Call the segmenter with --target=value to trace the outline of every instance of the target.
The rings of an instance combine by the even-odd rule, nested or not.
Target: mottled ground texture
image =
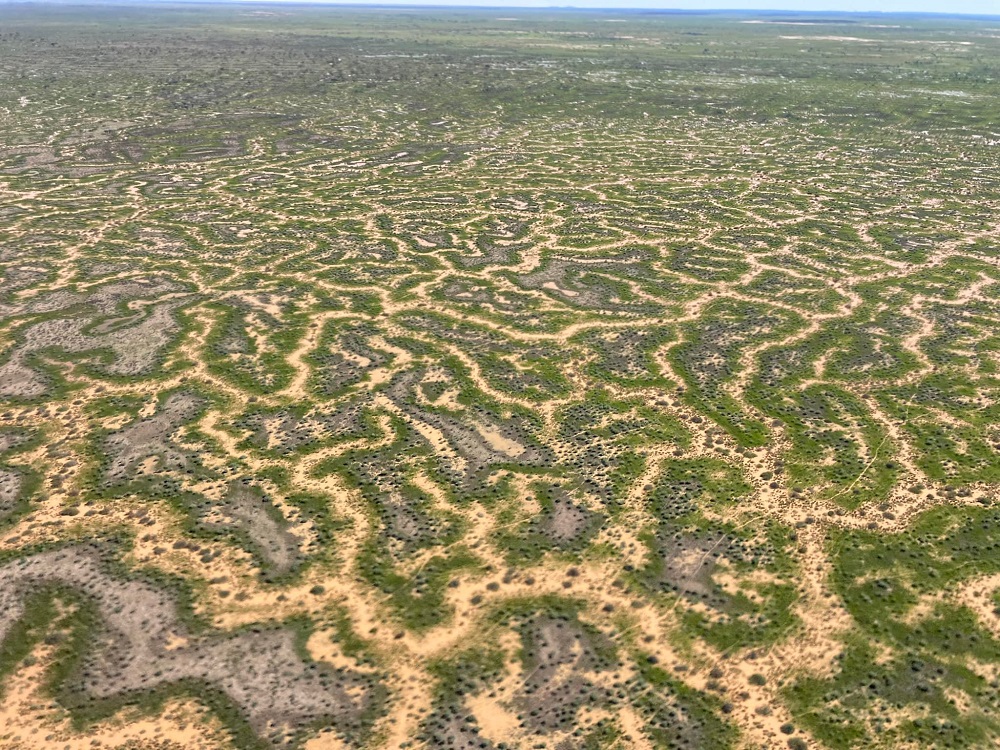
[[[365,749],[650,750],[994,748],[1000,741],[1000,20],[905,16],[314,8],[290,4],[98,6],[0,5],[0,750]]]

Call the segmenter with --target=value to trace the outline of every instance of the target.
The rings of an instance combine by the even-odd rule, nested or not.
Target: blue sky
[[[1000,0],[369,0],[345,0],[345,4],[357,5],[372,4],[415,5],[489,6],[494,7],[544,7],[567,6],[583,8],[655,8],[690,9],[751,9],[821,11],[935,12],[1000,15]],[[338,0],[313,0],[319,2],[334,3]]]

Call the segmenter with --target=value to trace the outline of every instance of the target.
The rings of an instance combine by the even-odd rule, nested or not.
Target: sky
[[[982,14],[1000,16],[1000,0],[343,0],[343,4],[358,5],[424,5],[518,7],[557,7],[564,6],[584,8],[740,9],[788,10],[805,11],[910,12]],[[332,4],[339,4],[339,0],[311,0]]]

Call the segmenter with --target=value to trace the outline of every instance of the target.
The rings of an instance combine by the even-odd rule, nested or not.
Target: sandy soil
[[[85,282],[78,272],[90,253],[126,225],[143,225],[156,204],[141,191],[147,184],[122,171],[124,212],[90,227],[64,246],[54,277],[12,295],[2,319],[90,304],[85,316],[3,328],[0,394],[43,397],[50,386],[32,358],[58,340],[79,356],[97,341],[112,357],[105,378],[68,362],[49,361],[74,388],[64,401],[4,404],[5,423],[45,432],[41,446],[10,455],[11,467],[38,470],[43,480],[28,513],[0,531],[0,549],[10,553],[43,543],[90,538],[114,527],[135,538],[123,561],[198,582],[193,608],[221,633],[304,615],[316,625],[304,647],[314,663],[375,674],[336,645],[328,613],[341,609],[383,668],[390,712],[376,722],[372,746],[402,748],[433,709],[429,663],[475,645],[499,646],[508,657],[507,672],[491,689],[464,697],[485,739],[525,749],[537,741],[522,729],[515,703],[530,675],[521,674],[512,631],[491,625],[486,615],[507,600],[544,595],[580,598],[583,615],[624,648],[638,644],[691,688],[721,687],[747,747],[780,747],[787,740],[778,728],[793,719],[780,699],[778,684],[799,674],[830,675],[841,638],[854,624],[829,587],[831,567],[823,536],[832,527],[900,533],[916,515],[936,505],[996,502],[998,487],[978,484],[968,496],[952,498],[922,471],[905,423],[868,398],[874,389],[918,383],[937,370],[925,347],[940,331],[932,309],[992,302],[1000,261],[946,299],[915,292],[898,312],[913,328],[897,342],[918,364],[897,382],[836,382],[861,401],[885,437],[868,446],[857,424],[843,426],[863,455],[864,469],[837,493],[792,495],[785,482],[761,480],[762,472],[776,473],[792,447],[781,426],[773,426],[766,446],[746,451],[675,393],[685,379],[669,357],[683,343],[683,324],[701,322],[707,308],[720,300],[741,301],[792,314],[803,323],[786,337],[745,346],[723,390],[747,415],[764,419],[746,397],[764,354],[803,341],[833,323],[850,322],[868,303],[857,290],[874,279],[896,284],[913,273],[934,271],[978,240],[997,240],[998,226],[985,226],[940,243],[920,265],[885,257],[873,233],[879,220],[858,222],[855,262],[870,261],[879,271],[856,275],[787,247],[780,252],[802,261],[798,271],[743,253],[746,270],[731,281],[708,282],[655,261],[663,276],[696,289],[684,300],[659,299],[635,279],[615,277],[638,303],[657,302],[668,313],[621,312],[622,300],[578,282],[581,269],[600,274],[609,256],[643,243],[665,252],[681,234],[699,247],[714,248],[719,227],[705,217],[652,238],[597,221],[616,238],[579,251],[560,242],[564,216],[512,198],[513,213],[537,220],[525,249],[499,230],[488,254],[466,239],[456,251],[414,234],[414,245],[445,268],[398,295],[380,283],[364,287],[383,308],[368,346],[393,356],[384,368],[350,351],[344,356],[367,373],[354,391],[365,394],[379,438],[332,444],[281,458],[245,447],[246,432],[233,419],[248,408],[317,407],[310,356],[318,353],[326,324],[366,317],[350,309],[313,311],[303,334],[284,357],[292,375],[284,387],[253,394],[209,365],[210,337],[221,319],[217,304],[234,300],[249,308],[247,336],[264,352],[274,352],[268,317],[285,326],[291,301],[309,310],[320,291],[337,300],[359,289],[309,271],[276,270],[294,255],[261,266],[263,289],[218,292],[196,263],[179,260],[191,292],[167,286],[118,308],[107,287],[147,275],[129,270]],[[691,439],[687,448],[653,441],[633,445],[646,466],[623,494],[621,515],[601,530],[592,546],[604,551],[574,559],[554,553],[512,572],[495,534],[531,521],[541,508],[528,486],[530,472],[506,471],[516,492],[517,518],[503,526],[486,502],[453,503],[423,463],[410,462],[407,481],[467,525],[460,543],[416,551],[397,570],[415,576],[435,556],[462,544],[482,562],[478,572],[458,571],[444,596],[453,618],[419,633],[396,623],[389,596],[360,577],[358,560],[370,540],[384,534],[363,492],[318,469],[354,448],[385,448],[393,439],[392,419],[402,420],[422,438],[438,463],[461,474],[492,463],[525,461],[533,449],[481,415],[468,414],[448,373],[397,342],[401,334],[436,346],[459,363],[472,387],[500,405],[524,409],[540,418],[539,440],[549,442],[565,468],[575,457],[556,441],[560,410],[583,400],[598,387],[585,369],[594,360],[573,341],[582,332],[614,333],[671,325],[679,336],[650,356],[666,386],[605,385],[611,397],[635,399],[678,420]],[[803,527],[798,532],[795,614],[802,623],[772,648],[721,654],[704,643],[678,647],[679,617],[693,604],[678,596],[670,606],[634,606],[641,595],[614,585],[626,565],[642,567],[651,553],[642,536],[656,524],[647,501],[667,459],[716,458],[738,468],[753,490],[739,506],[705,513],[714,519],[750,529],[763,518]],[[11,748],[125,746],[229,747],[220,723],[193,702],[168,703],[156,717],[117,716],[81,734],[45,693],[43,679],[53,651],[40,645],[7,681],[0,710],[0,742]],[[511,343],[498,357],[517,366],[516,346],[535,345],[575,353],[556,365],[571,387],[566,395],[542,400],[498,388],[477,355],[430,333],[399,325],[400,315],[428,311],[480,326]],[[177,486],[210,502],[209,522],[241,526],[279,574],[289,573],[309,549],[317,529],[291,503],[292,493],[312,492],[341,523],[325,557],[277,584],[263,581],[255,557],[225,537],[190,540],[190,518],[137,481],[153,477],[172,459]],[[517,293],[544,312],[578,317],[557,330],[528,330],[500,314],[479,313],[433,296],[445,275],[460,272],[507,296]],[[774,270],[836,292],[837,308],[820,313],[745,289],[763,274]],[[205,188],[219,205],[279,226],[308,221],[331,226],[334,219],[278,210],[215,179]],[[886,501],[891,517],[870,501],[849,512],[837,505],[890,450],[901,476]],[[232,179],[288,167],[257,143],[246,160],[200,162],[164,169],[206,179],[223,163]],[[1000,580],[994,576],[966,580],[947,597],[972,609],[985,627],[1000,636],[993,597]],[[368,235],[405,248],[404,240],[380,228],[376,213],[403,224],[408,216],[386,196],[374,194],[364,212],[355,213]],[[624,732],[620,747],[651,748],[637,712],[625,704],[613,713],[580,712],[582,726],[610,716]],[[253,477],[284,522],[226,502],[228,482]],[[610,166],[575,188],[601,206],[633,178]],[[809,194],[809,207],[783,219],[748,210],[745,220],[774,231],[825,215],[821,200]],[[391,390],[395,377],[422,369],[424,381],[447,386],[433,402]],[[86,408],[101,398],[137,396],[143,404],[132,412],[94,418]],[[136,482],[114,499],[88,498],[86,484],[93,473],[113,481]],[[439,422],[431,423],[429,406],[453,412],[477,443],[464,445]],[[833,382],[828,353],[814,362],[800,390]],[[713,581],[731,593],[743,582],[767,583],[765,572],[740,580],[721,564]],[[334,733],[320,733],[305,745],[312,750],[340,750],[348,745]],[[674,177],[694,189],[710,189],[713,179],[685,167]],[[112,460],[98,472],[93,431],[114,432],[102,445]],[[314,289],[314,297],[297,300],[275,290],[281,282]],[[150,254],[173,252],[170,238],[142,235]],[[695,577],[714,549],[676,562]],[[830,179],[839,155],[824,152],[816,180]],[[488,153],[441,174],[463,180]],[[211,477],[187,474],[188,451],[195,451]],[[703,157],[695,137],[676,149],[692,163]],[[746,196],[768,187],[768,174],[747,175]],[[940,425],[960,426],[949,413],[930,404],[925,409]],[[479,206],[455,226],[488,221],[494,212]],[[16,491],[11,472],[1,470],[0,503]],[[163,649],[179,653],[191,648],[190,639],[174,634]],[[253,242],[255,227],[233,222],[237,242]],[[860,37],[785,36],[789,39],[870,42]],[[43,193],[3,191],[21,202],[46,199]],[[261,476],[283,470],[290,491]],[[574,496],[580,508],[599,510],[592,495]],[[353,158],[324,165],[364,172]],[[565,516],[559,533],[572,537],[574,516]],[[209,247],[216,241],[200,227],[191,228]],[[57,158],[40,150],[32,165]],[[297,256],[309,259],[316,247],[303,246]],[[768,678],[762,686],[749,681],[758,672]],[[553,733],[547,747],[570,738]],[[15,221],[11,233],[32,231]],[[394,169],[421,164],[396,160]]]

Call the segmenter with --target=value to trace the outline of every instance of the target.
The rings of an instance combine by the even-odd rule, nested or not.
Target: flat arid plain
[[[3,750],[361,748],[625,749],[993,748],[1000,736],[1000,20],[905,16],[330,8],[295,5],[10,5],[0,6],[0,746]]]

